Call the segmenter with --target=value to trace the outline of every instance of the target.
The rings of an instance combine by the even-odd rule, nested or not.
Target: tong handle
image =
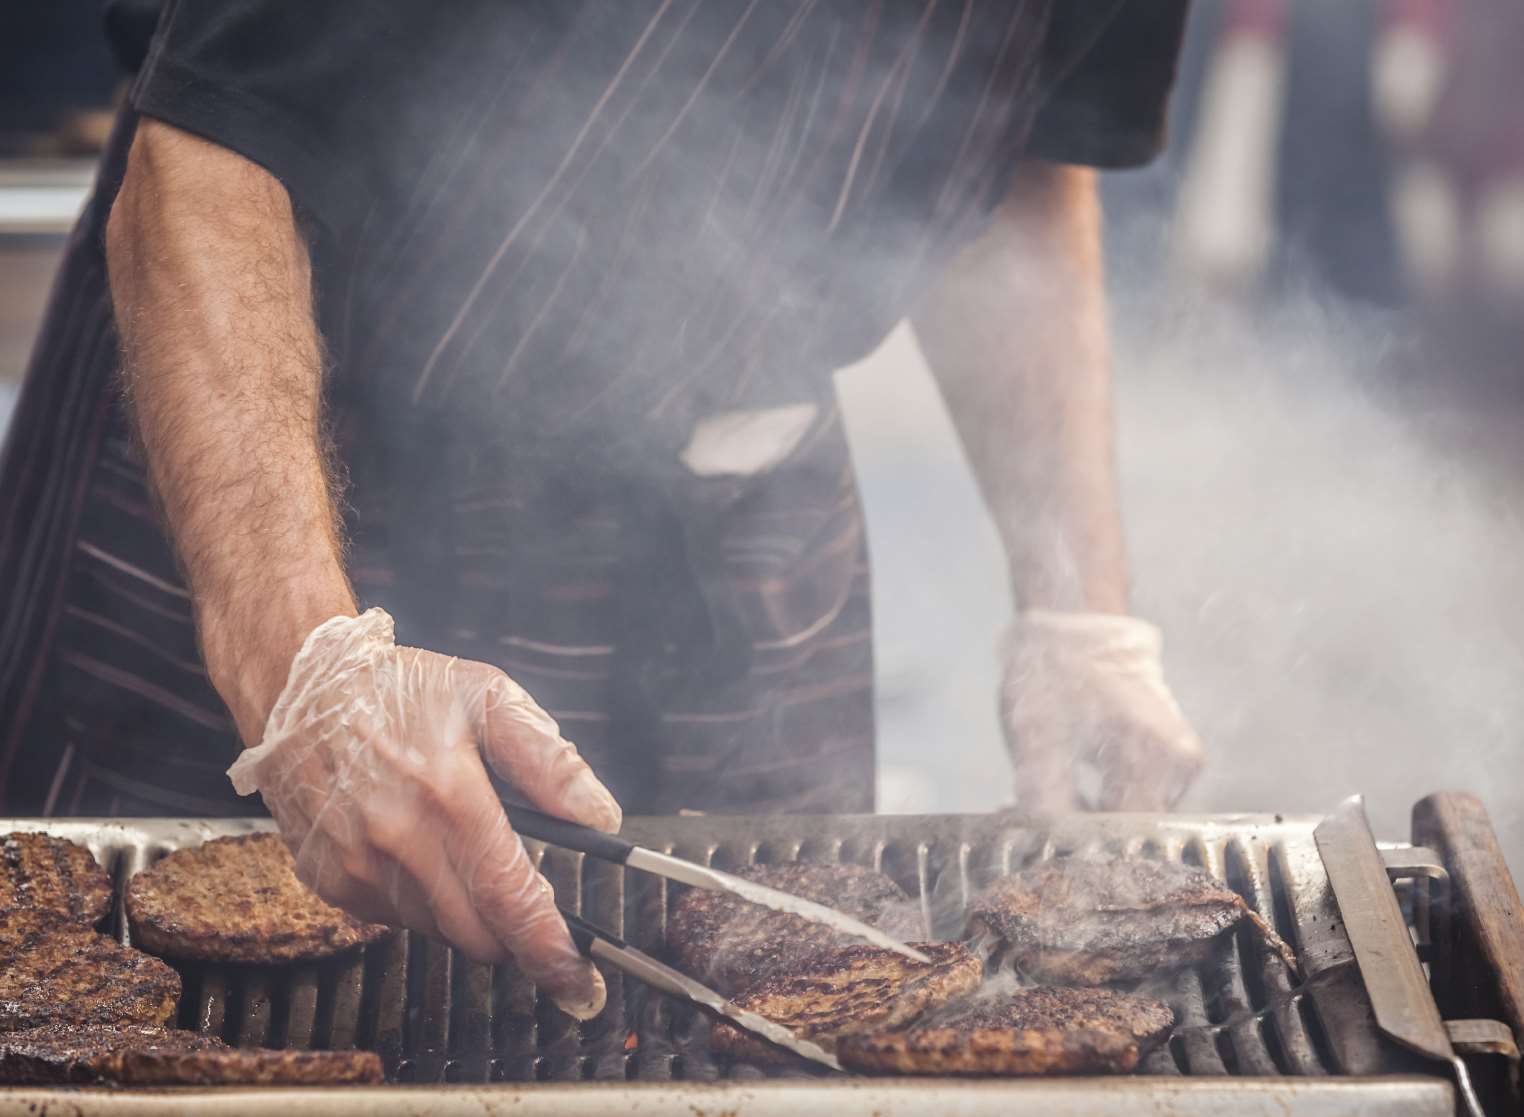
[[[614,834],[610,834],[513,803],[505,803],[510,823],[519,834],[618,864],[624,864],[636,847],[635,843]]]
[[[591,957],[594,942],[600,940],[619,950],[627,948],[625,942],[614,934],[596,926],[563,906],[558,905],[558,909],[564,920],[574,943],[583,955]]]

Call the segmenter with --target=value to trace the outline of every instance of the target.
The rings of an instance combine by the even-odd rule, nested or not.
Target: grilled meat
[[[1247,917],[1292,970],[1297,973],[1294,953],[1236,892],[1201,869],[1173,862],[1064,859],[1039,864],[989,886],[969,905],[968,936],[993,942],[999,960],[1011,960],[1023,975],[1044,981],[1088,985],[1134,980],[1199,963],[1209,955],[1215,938]]]
[[[0,912],[26,908],[52,913],[87,926],[97,923],[109,912],[112,899],[112,882],[89,850],[70,841],[40,833],[14,832],[5,835],[0,845]]]
[[[122,1024],[78,1026],[56,1025],[37,1027],[0,1035],[0,1080],[7,1084],[62,1085],[81,1085],[119,1082],[122,1060],[129,1051],[186,1054],[227,1048],[219,1039],[153,1025]]]
[[[231,1048],[218,1039],[190,1032],[145,1025],[97,1025],[85,1027],[59,1026],[36,1028],[0,1036],[0,1083],[42,1085],[326,1085],[377,1082],[383,1080],[380,1059],[371,1052],[302,1051]]]
[[[975,954],[959,943],[923,943],[916,946],[933,960],[930,964],[919,963],[888,950],[862,945],[823,954],[797,969],[756,983],[737,997],[735,1003],[783,1026],[831,1051],[841,1037],[864,1029],[889,1030],[902,1026],[929,1009],[974,992],[982,979],[982,964]],[[721,1020],[712,1028],[711,1041],[713,1051],[754,1062],[787,1062],[792,1056]]]
[[[231,1084],[248,1085],[332,1085],[377,1083],[384,1080],[381,1060],[374,1052],[350,1051],[313,1051],[233,1048],[190,1052],[167,1050],[128,1051],[123,1059],[118,1082],[131,1085]]]
[[[847,1069],[868,1072],[1017,1075],[1125,1073],[1134,1070],[1143,1054],[1168,1034],[1175,1020],[1170,1006],[1145,997],[1099,988],[1038,987],[999,997],[984,997],[956,1004],[902,1030],[880,1029],[853,1032],[840,1038],[836,1055]]]
[[[262,833],[217,839],[171,853],[133,878],[126,893],[126,908],[134,941],[145,950],[170,958],[243,963],[272,963],[321,958],[384,936],[388,928],[361,922],[323,901],[297,879],[291,853],[277,834]]]
[[[667,941],[678,967],[730,996],[768,977],[795,973],[822,954],[861,942],[797,915],[777,912],[718,891],[690,889],[676,902],[669,921]],[[832,907],[904,940],[927,938],[928,930],[918,908],[904,891],[885,875],[860,866],[793,863],[740,869],[733,874]]]
[[[122,945],[108,937],[55,914],[21,909],[0,914],[0,1017],[0,1033],[44,1025],[139,1024],[168,1024],[174,1017],[181,986],[179,975],[164,963]]]

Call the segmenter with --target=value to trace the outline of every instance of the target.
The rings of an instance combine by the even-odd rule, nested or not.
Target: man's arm
[[[127,391],[156,488],[190,587],[208,672],[232,712],[245,744],[257,744],[291,661],[309,631],[331,616],[355,614],[355,601],[342,566],[342,549],[321,431],[322,350],[313,318],[309,257],[284,187],[267,172],[233,152],[146,118],[140,122],[123,184],[107,224],[107,254]]]
[[[310,264],[285,190],[275,178],[237,154],[145,118],[141,123],[107,230],[107,254],[126,382],[153,481],[188,578],[209,675],[233,713],[247,749],[229,771],[240,793],[259,790],[295,857],[297,874],[323,897],[365,918],[444,937],[476,961],[497,962],[512,954],[526,973],[573,1015],[590,1018],[604,1003],[602,979],[572,943],[547,884],[513,832],[484,767],[484,758],[538,808],[590,826],[618,830],[620,808],[543,710],[500,669],[394,643],[391,620],[380,608],[358,617],[347,580],[322,440],[321,349],[312,307]]]
[[[911,322],[939,385],[1009,557],[1012,592],[1018,608],[1126,613],[1127,577],[1114,466],[1110,368],[1102,280],[1100,213],[1093,170],[1029,160],[983,236],[963,250]]]
[[[1128,585],[1113,447],[1113,421],[1101,257],[1100,214],[1093,170],[1028,160],[984,234],[960,254],[913,321],[1007,552],[1017,616],[1007,635],[1000,712],[1015,766],[1017,802],[1033,811],[1054,812],[1085,808],[1160,810],[1175,803],[1202,764],[1200,745],[1163,681],[1158,632],[1128,615]],[[1087,789],[1080,773],[1093,769],[1097,786]]]

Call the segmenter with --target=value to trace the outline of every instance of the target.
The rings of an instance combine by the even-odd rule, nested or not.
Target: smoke
[[[1506,436],[1481,444],[1482,419],[1397,382],[1414,358],[1407,322],[1351,303],[1309,280],[1241,308],[1162,281],[1170,236],[1151,216],[1110,239],[1121,466],[1138,612],[1165,627],[1168,677],[1211,751],[1208,770],[1184,806],[1200,810],[1323,811],[1345,793],[1366,792],[1381,837],[1405,838],[1409,805],[1427,791],[1456,786],[1482,791],[1517,866],[1524,855],[1524,813],[1509,780],[1524,692],[1520,687],[1517,478],[1524,473]],[[944,413],[907,330],[841,380],[872,531],[880,688],[880,807],[889,810],[989,810],[1012,795],[994,712],[996,634],[1010,609],[1001,557]],[[607,273],[643,296],[627,312],[683,324],[658,340],[705,353],[691,289],[708,290],[758,243],[777,249],[757,215],[791,195],[761,187],[795,165],[768,147],[791,103],[750,97],[739,120],[722,100],[698,99],[653,79],[620,89],[651,101],[626,119],[622,100],[600,118],[574,176],[581,192],[517,241],[542,279],[528,288],[510,281],[518,262],[501,264],[500,314],[484,303],[481,341],[444,347],[440,372],[501,351],[489,371],[545,369],[554,386],[525,375],[502,378],[514,390],[576,388],[553,356],[574,349],[594,368],[631,360],[619,318],[595,313],[560,280],[580,260],[600,298]],[[673,191],[655,190],[637,225],[649,244],[639,275],[591,250],[615,185],[657,148]],[[504,184],[466,191],[500,219],[508,186],[531,196],[559,172],[558,129],[532,129],[503,148]],[[890,273],[920,223],[885,200],[883,235],[841,242],[859,277]],[[421,366],[439,331],[414,330],[392,287],[408,258],[400,246],[378,277],[405,367]],[[608,83],[601,73],[569,74],[554,103],[534,106],[576,124]],[[763,273],[756,291],[813,306],[813,291],[794,291]],[[677,186],[696,183],[717,200],[696,221]],[[801,73],[836,73],[831,58],[807,56]],[[737,167],[712,168],[713,152],[734,145]],[[431,218],[453,223],[455,203],[444,193]],[[681,58],[651,72],[670,82]],[[422,218],[411,245],[436,231]],[[1297,119],[1298,136],[1318,121]]]
[[[1118,405],[1119,459],[1137,613],[1163,625],[1167,676],[1209,749],[1209,766],[1182,808],[1201,811],[1323,812],[1346,794],[1364,793],[1379,838],[1406,840],[1411,803],[1435,789],[1465,789],[1481,794],[1515,869],[1524,868],[1524,811],[1513,773],[1524,716],[1524,597],[1517,574],[1524,465],[1516,433],[1520,409],[1460,391],[1448,365],[1422,350],[1411,319],[1351,301],[1307,276],[1242,305],[1166,279],[1169,233],[1151,216],[1113,230],[1108,247]],[[879,634],[881,809],[911,811],[984,810],[1010,800],[1009,778],[993,710],[995,638],[1010,607],[1000,553],[914,342],[904,330],[840,380],[869,513]]]
[[[1460,788],[1481,794],[1516,865],[1524,854],[1524,818],[1516,790],[1497,777],[1515,768],[1524,703],[1518,583],[1520,464],[1508,443],[1478,439],[1495,420],[1448,386],[1445,367],[1428,361],[1403,318],[1352,303],[1311,280],[1249,306],[1231,306],[1179,288],[1160,300],[1128,294],[1126,270],[1119,273],[1116,333],[1124,506],[1136,575],[1135,608],[1165,626],[1167,665],[1178,695],[1211,750],[1212,761],[1187,807],[1319,812],[1346,793],[1365,793],[1379,837],[1406,839],[1411,802],[1433,790]]]

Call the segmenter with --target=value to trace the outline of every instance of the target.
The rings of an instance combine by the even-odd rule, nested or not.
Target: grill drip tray
[[[539,997],[513,966],[478,965],[421,936],[404,933],[318,965],[275,968],[185,964],[179,1024],[243,1045],[375,1049],[394,1086],[336,1089],[133,1092],[67,1091],[70,1112],[252,1112],[481,1113],[736,1112],[930,1113],[955,1103],[963,1113],[1133,1114],[1152,1097],[1173,1113],[1453,1113],[1453,1087],[1380,1036],[1314,840],[1317,818],[1076,815],[1041,833],[989,816],[662,817],[628,819],[623,833],[646,846],[724,868],[783,861],[848,862],[880,868],[919,898],[937,938],[957,938],[967,901],[980,887],[1037,859],[1078,853],[1181,860],[1200,865],[1231,885],[1294,946],[1313,979],[1300,997],[1247,928],[1222,938],[1212,959],[1154,993],[1173,1003],[1182,1030],[1132,1077],[1052,1080],[858,1079],[761,1069],[712,1056],[706,1019],[610,971],[608,1009],[582,1026]],[[560,900],[649,953],[661,950],[669,904],[667,882],[563,850],[529,843]],[[44,830],[86,844],[114,877],[118,899],[133,874],[171,850],[220,836],[270,828],[267,820],[0,820],[3,828]],[[0,1089],[0,1115],[58,1103],[58,1090]],[[129,935],[119,901],[110,925],[125,942]]]

